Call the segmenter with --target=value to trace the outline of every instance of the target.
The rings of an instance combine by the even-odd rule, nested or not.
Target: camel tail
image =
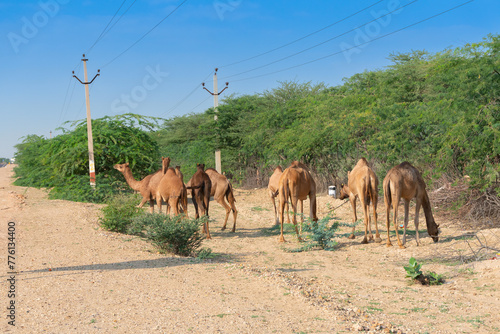
[[[226,192],[226,198],[229,202],[231,200],[235,202],[236,202],[236,200],[234,196],[233,188],[231,183],[229,183]]]
[[[390,208],[392,200],[391,189],[391,182],[389,179],[388,182],[383,184],[384,199],[387,206]]]
[[[372,198],[373,198],[372,189],[372,179],[370,176],[369,172],[367,170],[367,183],[365,191],[365,197],[367,206],[368,204],[369,206]]]

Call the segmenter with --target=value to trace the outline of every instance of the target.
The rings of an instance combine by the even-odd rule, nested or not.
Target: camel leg
[[[368,205],[367,205],[365,200],[360,200],[363,208],[364,218],[365,231],[364,238],[361,243],[363,244],[367,244],[368,242],[368,240],[372,240],[374,238],[373,237],[371,233],[371,229],[368,233],[369,222],[368,209]],[[368,235],[368,239],[367,237]]]
[[[275,225],[277,225],[279,224],[278,209],[276,205],[276,202],[275,197],[270,190],[270,194],[271,202],[273,203],[275,219]]]
[[[149,200],[150,204],[150,213],[153,213],[154,211],[154,200],[152,199]],[[161,206],[158,206],[159,213],[161,213]],[[161,203],[161,200],[160,201]]]
[[[405,248],[405,247],[401,241],[399,236],[398,229],[397,216],[398,218],[399,197],[400,198],[399,196],[394,196],[392,201],[394,204],[393,203],[394,224],[396,235],[399,247],[403,249]]]
[[[293,217],[293,222],[294,226],[297,236],[299,242],[302,241],[302,240],[299,233],[297,225],[297,216],[296,218],[297,210],[297,201],[298,201],[296,197],[292,196],[291,205],[292,203]]]
[[[196,194],[195,190],[192,190],[191,195],[192,197],[192,201],[195,208],[195,219],[199,219],[199,214],[198,203],[197,192]]]
[[[285,242],[283,231],[284,216],[285,204],[286,199],[280,192],[279,205],[279,213],[280,229],[280,235],[279,242]]]
[[[419,224],[419,211],[421,206],[421,202],[417,197],[416,204],[414,221],[416,233],[416,241],[418,247],[419,245],[419,232],[418,228]]]
[[[378,228],[378,224],[377,219],[378,219],[377,210],[377,204],[378,198],[376,197],[372,199],[374,223],[376,231],[375,242],[380,243],[382,242]]]
[[[408,224],[409,218],[409,200],[404,199],[404,214],[403,233],[403,245],[407,244],[406,243],[406,232]]]
[[[226,212],[224,223],[221,229],[222,231],[226,229],[226,226],[229,215],[231,211],[231,207],[226,202],[224,199],[224,196],[220,196],[222,197],[216,198],[217,203],[218,203],[222,206],[223,206]]]
[[[353,221],[353,225],[354,225],[352,229],[352,233],[349,237],[349,239],[354,239],[355,237],[355,233],[354,235],[355,229],[355,224],[357,220],[356,207],[356,200],[355,196],[350,196],[349,198],[353,211],[353,217],[354,215]],[[352,198],[353,197],[355,198]]]
[[[390,196],[386,196],[384,197],[384,201],[386,212],[386,219],[387,239],[387,244],[386,242],[387,247],[391,247],[392,245],[391,241],[390,240],[390,218],[391,202],[391,198]]]
[[[302,229],[304,221],[303,204],[303,200],[300,200],[301,210],[301,222],[299,230],[300,234],[302,234]]]
[[[230,205],[233,212],[233,218],[234,220],[233,225],[232,232],[235,233],[236,221],[238,212],[235,206],[235,200],[232,196],[228,198],[228,201]]]

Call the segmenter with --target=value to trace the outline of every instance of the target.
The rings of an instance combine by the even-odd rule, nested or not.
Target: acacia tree
[[[26,137],[23,142],[17,145],[16,162],[19,166],[15,168],[17,179],[15,184],[23,186],[42,187],[52,188],[50,197],[82,201],[100,202],[111,194],[120,190],[128,189],[121,174],[112,168],[114,164],[119,163],[129,162],[136,178],[141,178],[159,169],[160,159],[158,143],[150,136],[157,125],[154,118],[131,114],[126,114],[112,117],[107,116],[92,121],[94,144],[94,153],[96,165],[96,176],[97,190],[95,191],[89,186],[89,173],[86,120],[70,123],[70,129],[62,129],[64,133],[51,139],[40,136],[31,135]]]

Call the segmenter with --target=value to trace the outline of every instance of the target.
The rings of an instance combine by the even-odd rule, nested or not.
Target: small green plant
[[[439,285],[444,283],[443,275],[438,274],[434,272],[429,272],[425,274],[421,271],[421,265],[416,262],[415,258],[411,257],[409,261],[409,266],[403,266],[406,271],[406,277],[418,281],[423,285]]]
[[[443,275],[435,273],[436,272],[428,272],[427,275],[429,279],[429,284],[432,285],[439,285],[444,283]]]
[[[405,269],[407,274],[406,277],[413,279],[413,280],[418,278],[418,277],[422,275],[421,266],[422,265],[418,264],[415,258],[411,257],[409,261],[409,266],[405,266],[404,269]]]
[[[201,248],[197,253],[197,258],[200,260],[211,259],[215,257],[215,254],[213,253],[211,248],[209,248],[203,247],[205,248]]]
[[[136,217],[142,214],[142,211],[136,206],[140,199],[135,195],[119,194],[114,196],[108,201],[108,205],[102,208],[101,211],[103,215],[99,220],[100,225],[107,230],[123,233],[126,232],[129,226]]]
[[[189,220],[180,215],[172,217],[157,213],[152,214],[146,214],[136,217],[128,229],[129,233],[145,237],[150,240],[158,248],[161,253],[171,252],[175,254],[184,256],[197,255],[196,250],[200,247],[204,237],[200,232],[200,228],[208,218],[205,217]],[[208,256],[208,251],[203,252]]]

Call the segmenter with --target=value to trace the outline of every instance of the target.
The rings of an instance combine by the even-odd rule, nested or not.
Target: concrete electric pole
[[[90,82],[88,82],[87,69],[86,62],[89,60],[85,58],[85,54],[83,54],[83,59],[82,59],[84,66],[84,83],[75,75],[73,70],[73,76],[81,83],[85,85],[86,104],[87,116],[87,123],[88,141],[89,161],[89,165],[90,183],[91,187],[95,189],[96,184],[95,173],[95,164],[93,148],[93,141],[92,130],[90,109],[89,98],[89,85],[94,81],[96,77],[100,75],[100,71],[98,68],[98,72]]]
[[[217,121],[218,96],[226,89],[228,88],[228,82],[226,82],[226,87],[225,87],[219,92],[218,93],[217,78],[217,74],[218,68],[216,68],[214,73],[213,80],[213,84],[214,92],[210,92],[205,86],[205,83],[202,83],[203,88],[212,95],[214,96],[214,110],[215,114],[214,116],[214,120]],[[215,153],[215,163],[216,167],[215,169],[221,174],[222,174],[221,167],[221,153],[219,148],[219,144],[217,142],[217,145]]]

